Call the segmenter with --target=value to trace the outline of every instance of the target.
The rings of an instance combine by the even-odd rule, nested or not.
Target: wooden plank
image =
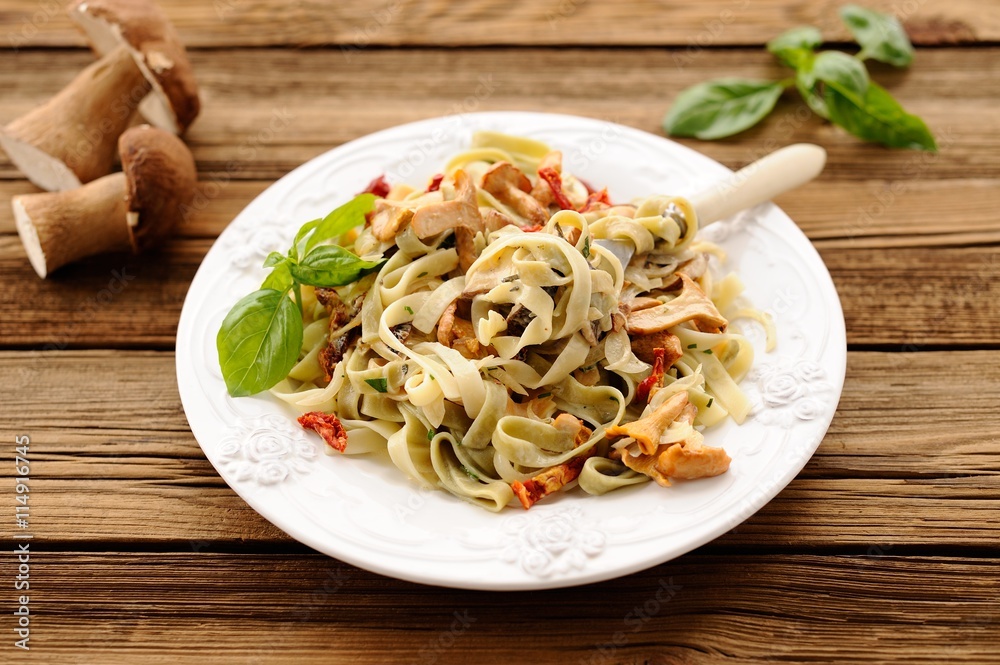
[[[176,241],[161,251],[142,256],[110,255],[91,258],[63,268],[58,275],[45,280],[39,279],[27,261],[18,236],[4,235],[0,238],[0,273],[19,288],[3,289],[0,299],[5,315],[0,323],[0,344],[6,347],[21,346],[39,350],[55,350],[77,347],[172,347],[183,301],[191,281],[210,244],[207,240]]]
[[[336,51],[253,50],[197,53],[192,57],[204,93],[204,112],[187,135],[204,180],[219,183],[235,180],[274,180],[300,164],[333,147],[374,131],[416,120],[474,110],[526,110],[560,112],[611,120],[661,135],[660,122],[678,91],[694,83],[723,76],[783,78],[789,74],[760,49],[707,51],[680,68],[666,49],[527,49],[367,50],[348,62]],[[886,149],[861,142],[812,115],[792,94],[780,102],[774,116],[736,138],[717,142],[681,141],[732,167],[741,166],[782,145],[802,141],[820,143],[830,152],[822,181],[903,181],[957,179],[996,179],[1000,173],[1000,117],[995,112],[995,100],[1000,97],[1000,48],[922,50],[909,72],[878,66],[873,73],[909,110],[922,116],[936,132],[942,149],[938,155]],[[0,109],[0,122],[8,122],[48,99],[92,59],[85,52],[61,52],[56,62],[49,51],[23,51],[12,58],[14,66],[0,70],[0,89],[6,91]],[[6,157],[0,157],[0,179],[21,179]],[[996,206],[999,197],[987,190],[979,195]]]
[[[1000,351],[911,353],[858,352],[849,354],[847,382],[837,415],[823,444],[796,481],[750,520],[716,542],[725,547],[812,547],[836,545],[858,548],[916,545],[992,547],[1000,540],[1000,524],[992,517],[1000,507],[1000,441],[995,430],[1000,408]],[[199,543],[272,545],[290,541],[228,489],[201,452],[187,426],[177,394],[173,353],[83,351],[55,353],[0,352],[0,382],[9,387],[8,412],[17,416],[4,423],[6,439],[25,432],[32,437],[32,516],[37,538],[46,542],[165,543],[184,549]]]
[[[788,28],[806,23],[820,27],[827,39],[842,40],[849,38],[837,16],[837,5],[800,0],[733,0],[711,3],[668,3],[637,0],[609,3],[580,0],[546,0],[503,2],[496,0],[470,0],[461,4],[412,0],[373,0],[345,3],[229,0],[161,0],[161,4],[189,47],[220,47],[280,45],[317,46],[338,45],[348,53],[370,46],[427,45],[529,45],[550,44],[671,45],[692,49],[735,44],[760,44]],[[875,0],[867,4],[900,15],[915,43],[930,44],[997,40],[1000,36],[1000,18],[973,0],[923,0],[911,3]],[[0,48],[83,45],[83,40],[62,12],[62,2],[40,0],[30,3],[2,0],[0,8],[7,30]]]
[[[871,247],[967,244],[1000,241],[1000,224],[997,224],[995,194],[1000,186],[1000,180],[878,180],[860,182],[818,181],[779,197],[776,201],[796,222],[805,233],[821,247]],[[213,238],[219,235],[243,208],[270,185],[269,181],[232,181],[218,188],[207,173],[201,184],[201,204],[181,220],[175,235],[185,238]],[[16,195],[36,191],[28,181],[0,181],[0,202]],[[12,212],[9,207],[0,205],[0,234],[16,233]]]
[[[490,594],[434,588],[386,579],[314,554],[115,554],[112,566],[107,554],[42,552],[31,570],[31,610],[38,624],[32,635],[32,662],[169,663],[332,663],[469,663],[495,664],[517,662],[528,652],[537,665],[618,663],[701,664],[726,662],[995,663],[1000,560],[926,557],[726,556],[695,553],[638,574],[589,586],[551,591]]]
[[[822,256],[833,277],[844,308],[849,344],[884,344],[900,351],[916,351],[933,344],[995,344],[1000,337],[985,329],[984,321],[998,320],[990,313],[1000,293],[1000,250],[995,247],[976,247],[939,249],[932,247],[886,249],[844,248],[821,248]]]
[[[98,256],[66,267],[47,280],[38,280],[28,263],[18,236],[0,234],[0,279],[19,288],[0,291],[0,306],[6,314],[0,320],[0,348],[62,349],[95,347],[172,348],[178,318],[190,281],[212,242],[207,239],[176,239],[161,251],[144,256]],[[1000,251],[993,247],[906,247],[891,249],[846,246],[820,249],[832,274],[846,314],[849,344],[889,344],[900,350],[945,344],[975,346],[1000,343],[1000,329],[982,324],[1000,318]]]

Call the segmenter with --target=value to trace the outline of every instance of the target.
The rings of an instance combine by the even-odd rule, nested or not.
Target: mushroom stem
[[[152,88],[125,45],[121,45],[84,70],[51,100],[0,129],[0,144],[11,160],[32,182],[46,190],[57,191],[72,189],[106,174],[110,171],[117,153],[117,139],[129,125],[140,102]]]
[[[29,194],[15,197],[12,202],[17,229],[32,265],[40,277],[45,278],[47,274],[66,264],[88,256],[111,251],[131,251],[133,247],[128,226],[127,182],[125,174],[119,172],[98,179],[82,187],[64,192]]]

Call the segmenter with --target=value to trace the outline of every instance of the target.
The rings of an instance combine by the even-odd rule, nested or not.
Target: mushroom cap
[[[157,5],[147,0],[75,0],[68,9],[69,15],[89,39],[94,50],[102,56],[123,44],[129,49],[138,67],[152,86],[152,93],[140,103],[139,110],[150,123],[176,134],[182,134],[198,115],[200,108],[197,84],[184,47],[173,26]]]
[[[154,245],[167,236],[192,202],[196,191],[196,167],[189,149],[176,135],[145,124],[128,129],[121,136],[118,143],[123,172],[126,178],[126,193],[127,215],[131,242],[134,250],[140,252]]]

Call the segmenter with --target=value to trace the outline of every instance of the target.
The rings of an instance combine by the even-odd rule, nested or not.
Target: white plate
[[[725,447],[734,461],[728,474],[662,488],[652,482],[595,498],[577,490],[548,497],[527,512],[511,507],[495,515],[442,492],[418,490],[386,458],[327,456],[318,437],[299,428],[290,409],[268,396],[230,399],[219,371],[215,340],[222,319],[236,300],[257,288],[266,272],[260,267],[269,250],[285,250],[299,226],[346,201],[382,172],[392,181],[425,182],[454,153],[468,146],[473,130],[488,129],[538,138],[563,151],[565,168],[596,186],[607,186],[616,202],[656,193],[692,194],[729,171],[722,165],[674,142],[620,125],[579,117],[534,113],[478,113],[432,119],[385,130],[343,145],[294,170],[255,199],[220,236],[195,276],[182,311],[177,337],[177,375],[183,406],[196,439],[221,476],[255,510],[297,540],[350,564],[397,578],[450,587],[504,590],[553,588],[606,580],[665,562],[715,538],[743,522],[787,485],[810,458],[827,430],[839,400],[846,366],[845,328],[839,300],[827,270],[809,241],[782,211],[770,203],[705,230],[729,252],[729,266],[742,276],[753,304],[772,313],[778,329],[778,350],[764,354],[760,330],[748,331],[759,350],[753,371],[741,384],[756,405],[752,415],[742,427],[729,423],[707,431],[707,444]]]

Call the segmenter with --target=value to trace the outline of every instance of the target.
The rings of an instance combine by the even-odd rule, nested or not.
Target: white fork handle
[[[703,227],[716,221],[727,218],[743,210],[748,209],[804,184],[817,177],[825,165],[826,151],[818,145],[801,143],[782,148],[747,166],[689,199],[698,215],[699,226]]]

